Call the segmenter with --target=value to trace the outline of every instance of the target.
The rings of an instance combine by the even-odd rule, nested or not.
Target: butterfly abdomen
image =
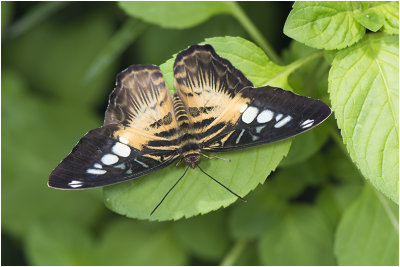
[[[193,168],[200,162],[200,150],[197,138],[192,132],[193,130],[190,124],[186,109],[183,102],[177,94],[174,94],[173,103],[175,115],[180,129],[181,134],[180,139],[181,155],[183,156],[185,163],[189,166]]]

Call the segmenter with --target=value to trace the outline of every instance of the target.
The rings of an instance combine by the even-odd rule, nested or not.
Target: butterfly
[[[299,95],[276,87],[266,86],[256,88],[246,77],[227,60],[218,55],[211,45],[193,45],[177,55],[173,68],[175,92],[172,96],[166,85],[160,67],[153,65],[132,65],[117,75],[116,87],[110,95],[103,126],[88,132],[77,144],[72,151],[51,173],[48,183],[50,187],[61,189],[84,189],[109,185],[140,177],[165,167],[181,158],[189,168],[199,168],[200,159],[204,152],[226,152],[271,143],[291,137],[311,129],[327,119],[331,113],[329,106],[319,100]],[[221,185],[240,198],[239,196],[217,181]]]

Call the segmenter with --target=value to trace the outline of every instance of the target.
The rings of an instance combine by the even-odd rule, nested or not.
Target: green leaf
[[[340,182],[342,184],[354,184],[359,185],[363,184],[363,177],[355,165],[351,160],[347,152],[340,149],[339,147],[335,146],[330,149],[324,153],[324,161],[329,162],[328,167],[329,171],[329,176]]]
[[[301,135],[295,137],[291,146],[290,151],[287,156],[281,161],[280,166],[288,166],[299,163],[305,161],[317,152],[319,151],[323,144],[327,141],[329,132],[325,126],[320,126],[313,130],[305,133]]]
[[[166,199],[157,211],[150,218],[149,214],[184,171],[184,167],[170,166],[164,169],[136,180],[104,188],[104,194],[106,206],[118,213],[134,218],[154,220],[174,220],[184,217],[188,218],[195,215],[202,214],[227,206],[238,199],[196,169],[187,171],[188,173]],[[264,182],[269,173],[276,168],[280,161],[288,152],[292,140],[288,140],[269,145],[233,152],[225,153],[223,157],[231,159],[230,163],[219,160],[203,160],[201,166],[211,175],[240,195],[245,196],[259,184]],[[302,65],[298,62],[285,66],[277,66],[266,57],[262,50],[252,43],[241,38],[229,37],[207,38],[205,42],[212,45],[219,55],[230,60],[233,65],[239,69],[257,86],[267,84],[288,89],[287,78],[291,71]],[[167,85],[172,89],[173,79],[172,69],[173,58],[161,66]]]
[[[119,7],[123,9],[128,15],[141,19],[146,22],[158,25],[162,27],[169,28],[183,29],[195,26],[205,21],[212,16],[219,14],[229,13],[231,11],[224,2],[158,2],[154,1],[150,2],[130,2],[122,1],[118,3]]]
[[[327,176],[327,169],[320,155],[316,155],[306,162],[286,168],[279,168],[263,186],[260,186],[248,197],[246,205],[238,205],[234,206],[229,218],[229,228],[234,238],[239,239],[256,239],[268,228],[273,228],[282,221],[282,218],[285,214],[289,202],[293,199],[300,195],[306,190],[307,186],[311,186],[315,187],[325,183]]]
[[[333,62],[329,77],[329,88],[332,105],[345,144],[352,159],[365,177],[379,190],[394,201],[398,203],[398,157],[399,153],[398,146],[398,93],[399,89],[398,68],[398,36],[389,36],[381,33],[367,35],[365,39],[355,46],[338,52]]]
[[[45,220],[30,227],[28,232],[26,249],[29,261],[33,265],[63,265],[67,266],[86,265],[98,265],[102,266],[111,265],[137,265],[141,266],[148,265],[185,265],[187,262],[187,256],[184,250],[175,239],[170,228],[164,224],[156,224],[142,223],[131,220],[123,219],[111,220],[106,227],[103,227],[99,237],[95,237],[88,228],[83,226],[70,218],[66,220],[58,218],[53,218],[50,220]]]
[[[28,86],[23,79],[17,72],[8,69],[2,73],[2,98],[8,100],[2,104],[2,120],[3,126],[6,130],[1,137],[8,141],[3,143],[1,150],[2,154],[8,156],[2,158],[2,211],[3,218],[7,218],[2,225],[3,229],[15,236],[21,238],[25,237],[31,225],[36,222],[54,218],[67,219],[76,218],[76,224],[91,225],[104,208],[101,202],[101,191],[97,190],[75,192],[55,190],[47,187],[47,178],[63,157],[67,155],[71,148],[85,131],[100,124],[99,120],[86,110],[51,101],[36,96],[28,93]]]
[[[334,250],[336,256],[340,265],[382,265],[397,266],[399,263],[399,235],[398,206],[386,198],[367,184],[364,189],[362,194],[346,211],[340,222],[336,234]]]
[[[229,229],[232,236],[236,239],[257,239],[263,233],[266,228],[272,228],[278,224],[281,220],[286,207],[285,198],[277,198],[274,194],[274,190],[277,186],[273,185],[281,178],[277,176],[263,186],[259,186],[247,199],[246,205],[235,205],[229,216]],[[287,179],[283,181],[278,182],[286,185]]]
[[[359,10],[358,10],[354,12],[353,16],[356,21],[366,28],[374,32],[378,31],[384,24],[385,20],[384,16],[382,13],[372,9],[371,9],[363,11]]]
[[[211,261],[218,261],[227,252],[229,245],[229,241],[228,232],[225,225],[225,215],[220,211],[213,213],[184,220],[180,220],[173,224],[174,233],[176,238],[190,254],[203,260]]]
[[[318,195],[316,199],[316,204],[325,215],[328,219],[332,227],[332,230],[336,229],[336,227],[343,213],[348,206],[358,197],[361,192],[362,186],[358,184],[346,184],[344,185],[331,185],[324,187],[322,191]]]
[[[163,224],[143,223],[126,219],[120,219],[114,221],[105,229],[96,249],[97,255],[96,265],[121,265],[138,266],[151,265],[155,266],[166,265],[187,265],[187,256],[182,248],[173,236],[172,231],[167,225]]]
[[[341,49],[351,45],[359,41],[365,35],[365,28],[354,19],[352,15],[353,11],[356,7],[356,3],[350,2],[340,2],[336,1],[330,2],[323,2],[319,1],[313,2],[297,2],[293,5],[293,9],[289,14],[284,27],[284,33],[288,36],[311,47],[327,49]]]
[[[385,16],[385,20],[384,25],[382,30],[387,33],[392,34],[399,34],[399,2],[397,1],[392,1],[385,5],[381,5],[379,8],[378,12],[382,12]]]
[[[328,224],[325,218],[319,210],[311,206],[303,205],[293,205],[286,213],[278,225],[271,228],[266,228],[259,241],[258,250],[262,265],[335,265],[335,259],[333,253],[333,233]]]
[[[42,221],[40,223],[36,223],[30,226],[26,240],[26,252],[28,260],[31,265],[50,265],[73,266],[92,265],[95,259],[93,247],[94,243],[90,235],[88,230],[73,221],[63,220],[57,218],[52,220]]]

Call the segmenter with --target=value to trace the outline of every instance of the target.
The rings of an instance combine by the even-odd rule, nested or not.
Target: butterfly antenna
[[[150,217],[162,203],[168,195],[179,182],[185,175],[189,167],[189,165],[185,170],[183,174],[178,180],[169,190],[164,196],[160,202],[158,204],[153,210],[150,214]]]
[[[248,202],[243,198],[239,196],[239,195],[235,193],[220,182],[211,176],[202,169],[201,168],[198,164],[197,166],[201,171],[202,172],[205,174],[213,180],[223,187],[231,193],[237,197],[244,202]]]

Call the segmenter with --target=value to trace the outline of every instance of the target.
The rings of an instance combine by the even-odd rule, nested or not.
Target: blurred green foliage
[[[235,203],[227,208],[186,219],[161,223],[128,219],[105,208],[101,189],[78,191],[61,191],[48,188],[46,184],[49,174],[86,132],[101,125],[109,94],[113,88],[116,74],[132,64],[162,64],[187,46],[212,37],[239,36],[255,43],[274,61],[290,66],[293,62],[303,62],[287,78],[287,88],[301,94],[319,98],[329,103],[328,84],[329,69],[337,53],[330,51],[321,52],[298,42],[313,34],[302,28],[304,32],[296,31],[296,20],[289,21],[285,29],[297,42],[284,36],[282,30],[291,9],[291,3],[261,2],[219,3],[209,9],[208,2],[200,3],[203,14],[197,14],[191,21],[190,6],[180,9],[178,4],[154,9],[158,12],[165,12],[157,20],[145,15],[149,3],[134,3],[142,8],[136,17],[131,17],[121,8],[129,4],[64,2],[1,2],[2,54],[1,106],[2,132],[2,195],[2,265],[304,265],[398,265],[398,205],[368,184],[352,161],[344,145],[333,117],[314,130],[294,138],[289,153],[263,185],[259,185],[246,197],[247,203]],[[357,38],[348,40],[348,44],[357,42],[367,28],[376,30],[380,25],[387,34],[398,34],[398,14],[393,3],[357,9],[353,22],[359,30]],[[297,19],[296,12],[303,12],[299,3],[290,17]],[[178,8],[179,20],[173,20],[174,10],[167,7]],[[317,39],[310,44],[321,48]],[[336,44],[337,39],[332,39],[328,48]],[[370,22],[364,14],[374,15]],[[163,19],[170,20],[166,26]],[[347,31],[339,29],[345,36]]]

